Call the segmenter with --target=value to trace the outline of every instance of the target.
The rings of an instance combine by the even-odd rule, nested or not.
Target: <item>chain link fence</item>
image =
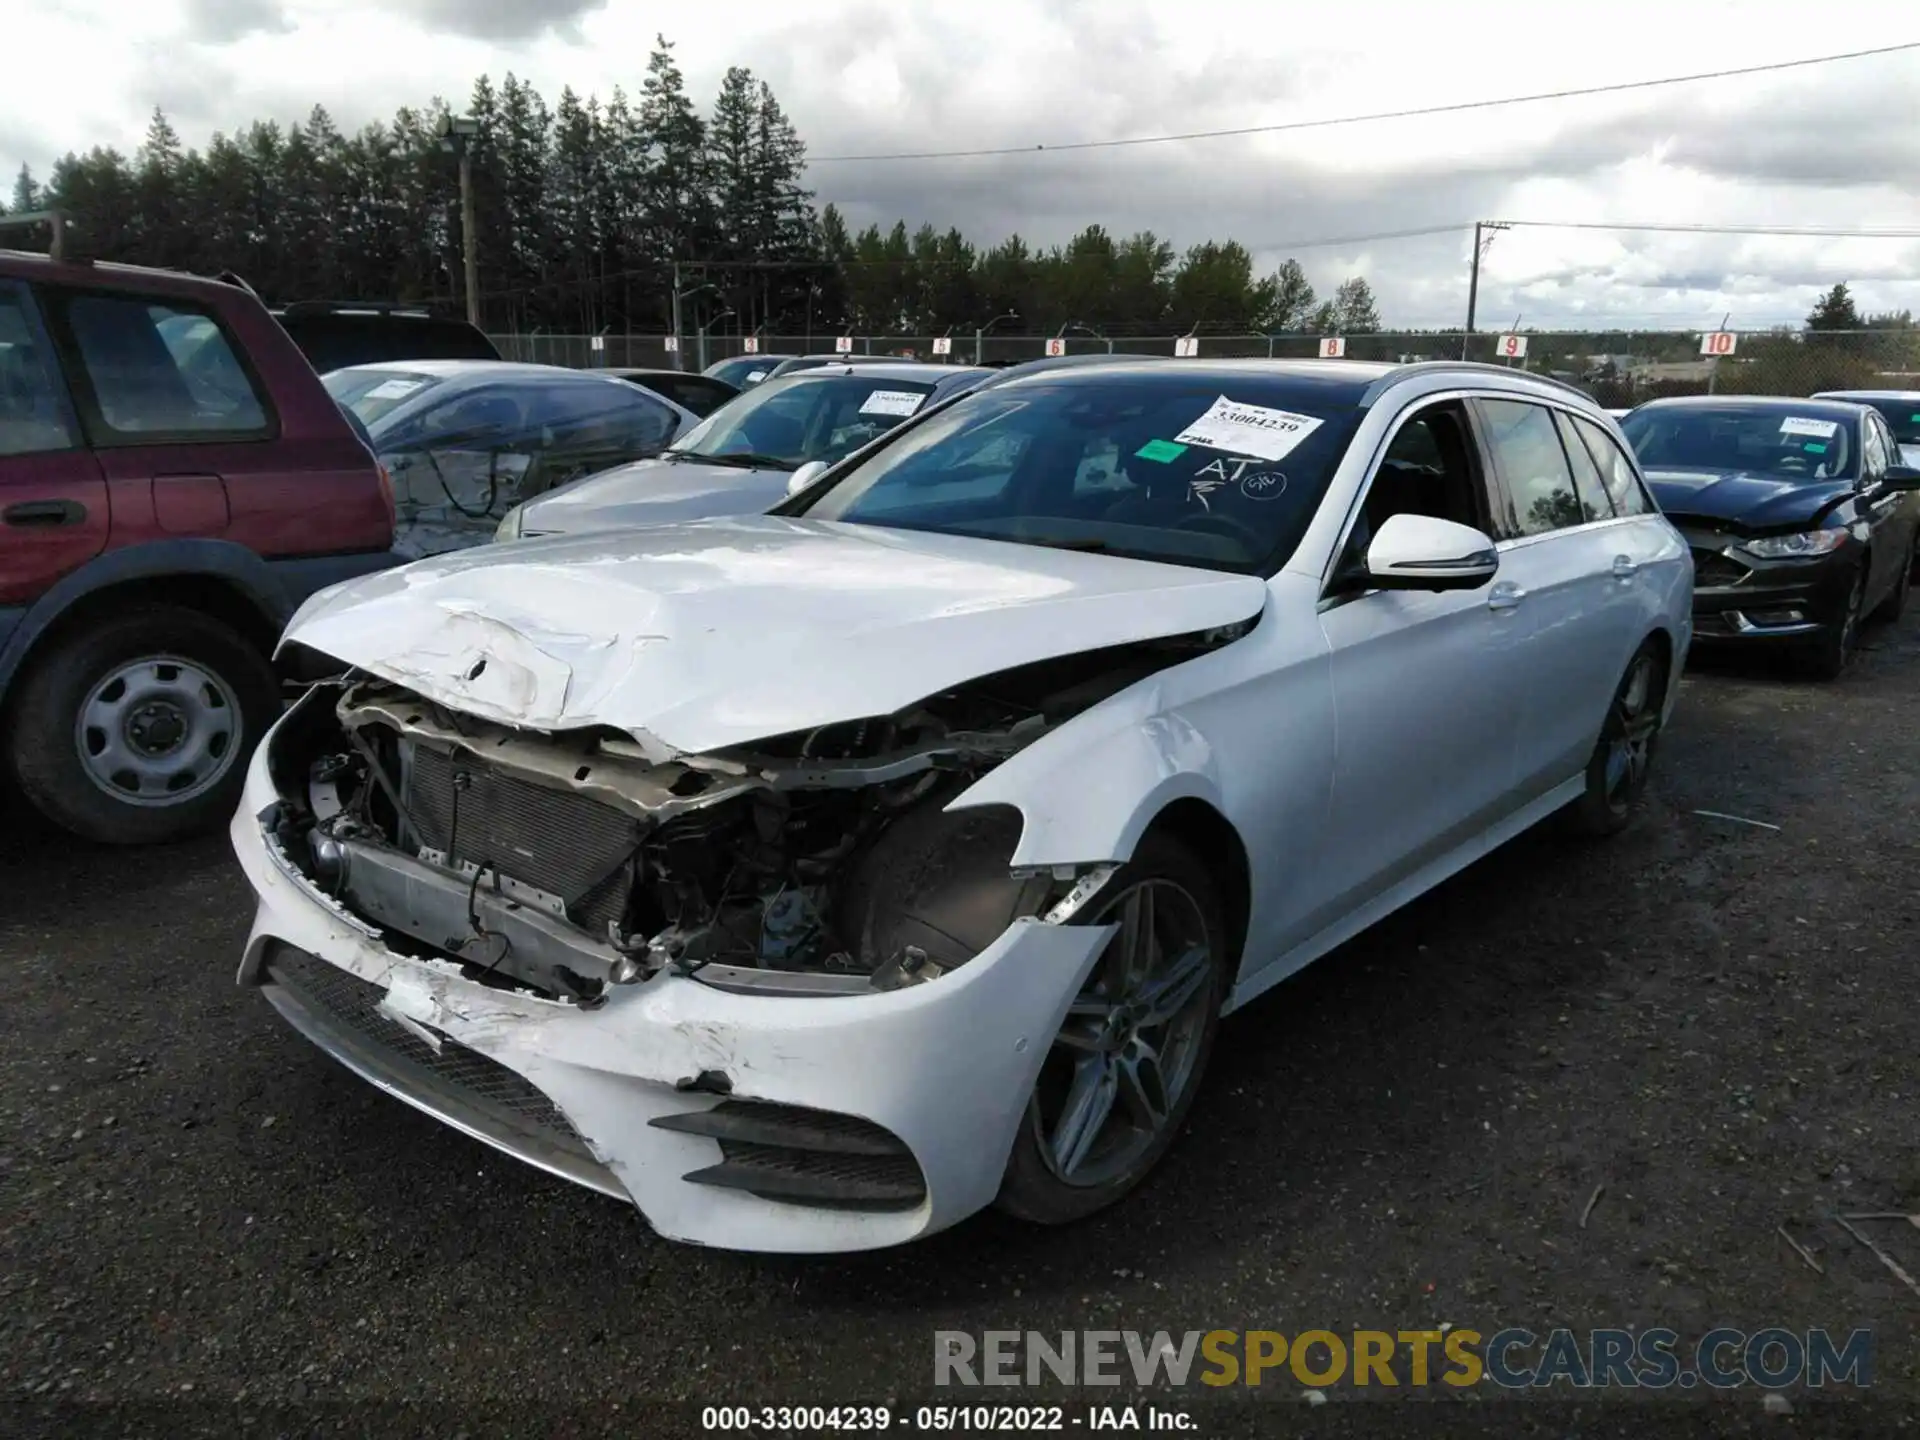
[[[1344,336],[1344,359],[1400,363],[1462,358],[1526,369],[1581,386],[1607,407],[1625,407],[1659,396],[1710,393],[1805,395],[1824,390],[1859,388],[1920,389],[1920,328],[1851,331],[1770,331],[1738,334],[1733,355],[1703,358],[1700,332],[1527,332],[1524,357],[1505,358],[1496,333],[1385,332]],[[750,353],[740,335],[683,336],[676,352],[661,334],[578,335],[537,333],[492,336],[505,358],[577,368],[656,368],[698,370],[717,361]],[[1173,356],[1176,344],[1173,335],[1108,336],[1077,332],[1069,336],[955,333],[945,338],[951,353],[936,355],[934,335],[859,335],[845,340],[852,353],[955,363],[1013,364],[1053,353]],[[1324,337],[1312,334],[1248,335],[1202,334],[1196,337],[1198,358],[1310,358],[1319,354]],[[760,337],[758,353],[772,356],[833,353],[841,337],[797,334]]]

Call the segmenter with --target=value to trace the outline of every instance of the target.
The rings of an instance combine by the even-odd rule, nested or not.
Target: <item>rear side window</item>
[[[540,392],[535,414],[544,431],[542,438],[548,448],[566,449],[608,446],[624,451],[651,452],[664,447],[678,425],[678,415],[656,398],[624,382],[609,381],[554,385]]]
[[[23,293],[0,284],[0,457],[75,449],[80,445],[62,396],[56,365],[28,311]]]
[[[68,297],[61,311],[93,397],[104,444],[263,438],[272,430],[264,404],[223,329],[205,312],[136,298],[81,294]]]
[[[1585,517],[1589,522],[1612,518],[1613,507],[1598,468],[1573,426],[1573,416],[1556,411],[1555,420]]]
[[[1573,425],[1594,461],[1615,513],[1622,516],[1656,513],[1656,507],[1641,485],[1630,462],[1618,444],[1599,426],[1581,417],[1573,417]]]
[[[665,377],[649,376],[628,381],[640,388],[661,395],[695,415],[703,418],[738,393],[734,387],[703,376],[687,376]]]
[[[1489,446],[1511,501],[1516,535],[1536,535],[1583,524],[1587,517],[1574,487],[1573,478],[1550,411],[1542,406],[1522,402],[1489,399],[1479,402]]]
[[[499,359],[498,351],[484,334],[464,322],[430,318],[396,317],[370,314],[282,315],[279,322],[320,375],[350,367],[445,359]]]

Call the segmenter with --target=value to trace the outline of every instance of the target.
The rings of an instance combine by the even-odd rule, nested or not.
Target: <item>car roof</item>
[[[1738,395],[1697,395],[1664,397],[1648,401],[1635,409],[1644,410],[1704,409],[1749,409],[1759,412],[1793,410],[1813,418],[1824,418],[1840,420],[1860,419],[1864,408],[1853,401],[1807,397]]]
[[[64,259],[56,260],[46,253],[0,249],[0,274],[45,283],[59,283],[81,288],[101,289],[120,288],[175,295],[203,297],[249,291],[228,280],[197,275],[179,271],[107,261]]]
[[[885,362],[866,362],[853,364],[837,359],[832,363],[789,373],[777,378],[782,382],[798,382],[845,376],[857,373],[862,380],[887,379],[935,385],[947,377],[992,373],[981,367],[935,365],[897,359]]]
[[[1882,400],[1920,400],[1920,390],[1868,389],[1817,392],[1812,398],[1851,401]]]
[[[445,379],[470,377],[516,379],[530,379],[569,376],[612,380],[619,378],[606,372],[526,362],[477,359],[424,359],[379,361],[343,368],[357,370],[398,370]]]

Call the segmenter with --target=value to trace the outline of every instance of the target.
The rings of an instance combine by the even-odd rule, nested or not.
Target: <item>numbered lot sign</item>
[[[669,353],[676,353],[679,349],[679,337],[673,335],[669,335],[663,338],[663,349]]]
[[[1502,334],[1497,339],[1497,353],[1501,358],[1514,359],[1526,358],[1528,341],[1526,335],[1512,334]]]
[[[952,353],[952,339],[947,335],[933,338],[932,345],[932,354],[944,356]]]
[[[1066,343],[1064,339],[1056,337],[1047,339],[1045,343],[1045,354],[1050,357],[1066,355]]]
[[[1733,355],[1736,350],[1737,338],[1735,332],[1710,332],[1702,335],[1700,352],[1703,356],[1714,357]]]
[[[836,338],[835,349],[837,353],[852,353],[852,337],[843,335]]]
[[[1344,358],[1346,349],[1344,337],[1323,337],[1319,343],[1318,358],[1332,359]]]
[[[1174,355],[1178,358],[1195,358],[1198,354],[1198,337],[1189,336],[1176,338],[1174,345]]]
[[[758,354],[760,349],[760,344],[757,336],[746,336],[743,341],[743,354]]]

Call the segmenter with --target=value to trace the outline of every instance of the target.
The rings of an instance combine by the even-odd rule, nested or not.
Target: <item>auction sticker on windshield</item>
[[[365,399],[401,399],[420,389],[429,382],[423,380],[401,379],[392,379],[379,384],[365,394]]]
[[[1838,430],[1838,422],[1821,419],[1789,416],[1782,421],[1780,428],[1781,434],[1823,437],[1833,436]]]
[[[1324,422],[1316,417],[1234,401],[1223,395],[1201,416],[1174,438],[1175,443],[1194,445],[1277,461],[1289,454]]]
[[[913,415],[925,399],[923,393],[883,390],[876,390],[869,395],[860,407],[860,414],[874,414],[904,417]]]

